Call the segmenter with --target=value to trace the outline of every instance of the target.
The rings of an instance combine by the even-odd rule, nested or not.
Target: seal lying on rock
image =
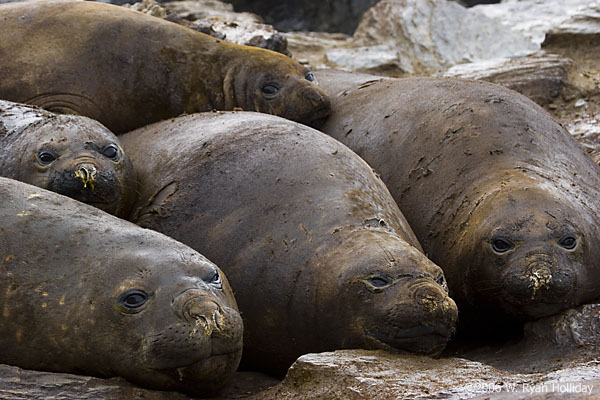
[[[471,311],[494,318],[503,315],[515,320],[543,317],[594,299],[600,292],[600,170],[572,137],[541,108],[520,94],[499,86],[483,82],[433,78],[371,79],[357,85],[355,75],[337,71],[323,71],[317,75],[332,98],[333,114],[322,128],[325,132],[345,143],[378,171],[404,213],[428,255],[443,268],[448,278],[451,296],[456,299],[461,311]]]
[[[80,202],[12,179],[0,178],[0,238],[0,269],[2,276],[0,283],[0,362],[24,368],[112,377],[121,376],[140,385],[163,390],[177,390],[196,395],[209,394],[220,387],[236,371],[242,351],[242,322],[231,290],[225,277],[215,265],[192,249],[158,233],[140,228]]]
[[[116,136],[98,122],[82,116],[58,115],[35,108],[0,100],[0,176],[16,179],[28,183],[62,194],[97,207],[112,214],[123,217],[128,214],[135,196],[135,174],[129,158],[124,153]]]
[[[181,114],[201,111],[242,109],[274,114],[310,125],[317,125],[329,114],[329,102],[308,69],[284,55],[264,49],[228,43],[177,24],[121,7],[93,2],[60,2],[46,1],[37,3],[18,3],[2,5],[0,9],[0,77],[0,98],[40,106],[51,111],[84,115],[99,121],[117,134]]]
[[[223,267],[232,284],[245,322],[244,366],[281,375],[297,357],[305,353],[353,347],[409,351],[430,354],[440,353],[453,333],[457,315],[456,304],[447,296],[442,270],[426,258],[413,234],[384,185],[367,164],[340,143],[313,129],[278,117],[249,112],[197,114],[155,124],[123,135],[121,139],[135,167],[139,168],[140,194],[131,219],[142,226],[163,232],[202,252]]]

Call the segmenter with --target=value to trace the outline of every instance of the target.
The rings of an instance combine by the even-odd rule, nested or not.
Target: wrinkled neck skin
[[[438,258],[447,275],[451,294],[459,303],[469,307],[476,314],[485,313],[489,317],[497,316],[514,320],[531,320],[554,314],[597,297],[600,289],[600,260],[596,241],[598,230],[590,231],[590,227],[598,226],[598,220],[594,224],[589,218],[594,218],[577,198],[547,183],[543,184],[532,179],[488,186],[469,209],[459,212],[453,225],[458,230],[448,245],[446,255]]]

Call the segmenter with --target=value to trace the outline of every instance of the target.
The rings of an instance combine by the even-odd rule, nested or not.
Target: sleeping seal
[[[499,86],[483,82],[436,78],[372,79],[357,83],[354,75],[337,71],[324,71],[317,75],[332,98],[333,112],[322,130],[348,145],[378,171],[431,259],[443,268],[448,278],[451,296],[456,299],[462,314],[496,319],[503,317],[516,321],[543,317],[594,299],[600,292],[600,169],[585,153],[578,143],[538,105],[518,93]]]
[[[140,385],[162,390],[178,390],[194,395],[209,395],[223,385],[236,370],[242,351],[242,322],[231,290],[225,277],[215,265],[192,249],[165,236],[136,226],[92,207],[58,194],[7,178],[0,178],[0,270],[2,277],[0,284],[0,362],[30,369],[76,373],[108,377],[120,376]]]
[[[329,114],[329,101],[314,80],[314,76],[306,67],[279,53],[259,48],[228,43],[185,27],[122,7],[94,2],[65,2],[45,1],[34,3],[13,3],[0,6],[0,77],[0,98],[39,106],[51,111],[84,115],[97,120],[117,134],[157,121],[182,114],[201,111],[241,109],[279,115],[309,125],[317,125]]]
[[[122,142],[138,172],[140,183],[140,194],[131,219],[142,226],[163,232],[202,252],[223,267],[232,284],[245,324],[244,367],[282,375],[296,358],[305,353],[347,348],[364,348],[436,354],[443,349],[453,332],[457,316],[456,305],[447,295],[442,270],[426,258],[412,232],[384,185],[361,159],[340,143],[313,129],[278,117],[249,112],[195,114],[159,123],[122,135]]]
[[[98,122],[82,116],[59,115],[39,109],[11,102],[0,100],[0,176],[15,179],[62,194],[97,207],[105,211],[120,217],[127,216],[135,196],[135,175],[130,160],[123,151],[116,136]]]

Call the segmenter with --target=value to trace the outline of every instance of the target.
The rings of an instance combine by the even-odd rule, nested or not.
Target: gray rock
[[[558,26],[548,31],[542,44],[542,48],[547,51],[559,54],[574,59],[583,67],[597,70],[598,66],[598,56],[600,53],[600,1],[592,2],[585,8],[579,9],[566,19]]]
[[[291,55],[287,48],[287,39],[270,25],[265,25],[259,16],[251,13],[237,13],[233,11],[233,5],[216,0],[191,0],[160,3],[154,0],[143,0],[132,5],[124,5],[132,9],[175,22],[226,41],[238,44],[254,46],[280,52],[289,56]]]
[[[364,11],[375,4],[379,0],[288,0],[284,1],[278,0],[228,0],[238,11],[249,11],[261,15],[267,23],[282,31],[311,31],[338,32],[350,34],[354,31]]]
[[[140,388],[120,378],[105,379],[68,374],[33,371],[0,364],[0,399],[57,399],[66,400],[117,399],[174,400],[185,400],[190,398],[182,394],[171,392],[154,391]]]
[[[566,21],[575,15],[588,15],[590,8],[598,6],[598,0],[546,0],[542,1],[536,0],[505,0],[499,4],[481,5],[470,8],[474,12],[479,13],[493,19],[514,31],[530,37],[536,43],[541,44],[544,40],[546,32],[551,31],[559,27]]]
[[[537,53],[531,56],[518,58],[495,59],[472,63],[456,65],[442,75],[472,79],[483,80],[499,84],[522,93],[542,106],[546,106],[553,102],[561,93],[566,97],[580,96],[584,88],[579,89],[570,80],[569,74],[576,74],[572,60],[552,54]]]
[[[522,396],[544,390],[549,393],[562,391],[579,392],[587,396],[597,396],[600,392],[600,386],[594,385],[600,378],[599,360],[575,366],[560,367],[556,370],[540,373],[517,373],[500,369],[478,362],[455,357],[436,359],[423,357],[392,354],[381,351],[351,350],[342,350],[334,352],[306,355],[299,358],[291,368],[281,384],[252,396],[252,400],[283,399],[427,399],[435,398],[452,399],[466,399],[486,395],[480,398],[492,399],[501,398],[506,393],[514,393]]]
[[[190,400],[188,396],[174,392],[157,391],[140,388],[120,378],[105,379],[78,375],[27,370],[11,366],[0,364],[0,400],[48,399],[67,400],[94,400],[98,399],[129,400],[137,399],[150,400]],[[215,400],[242,399],[276,384],[278,380],[259,373],[237,373]]]
[[[563,313],[530,323],[526,324],[525,329],[525,335],[531,340],[536,342],[540,340],[546,341],[550,345],[556,345],[562,348],[579,348],[584,347],[589,351],[596,351],[600,350],[600,304],[586,304],[575,309],[569,310]]]
[[[444,70],[457,64],[495,58],[529,54],[540,47],[522,35],[516,34],[498,22],[467,9],[454,2],[418,0],[382,0],[366,12],[353,36],[351,49],[333,49],[327,52],[327,59],[337,66],[363,72],[376,73],[398,76],[405,74],[429,74]]]

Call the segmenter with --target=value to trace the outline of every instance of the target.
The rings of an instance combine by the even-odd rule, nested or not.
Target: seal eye
[[[377,289],[381,289],[390,286],[392,283],[390,279],[386,277],[379,275],[378,275],[367,278],[365,281],[369,284],[374,288]]]
[[[219,273],[217,271],[214,276],[211,279],[210,284],[220,289],[222,289],[222,280]]]
[[[118,147],[114,144],[109,144],[102,150],[102,154],[106,157],[112,160],[117,160],[119,155],[119,151]]]
[[[494,252],[501,254],[506,252],[513,248],[514,244],[509,241],[505,239],[499,238],[497,238],[492,241],[491,245]]]
[[[574,249],[577,245],[577,240],[575,236],[570,234],[568,234],[559,240],[558,244],[562,247],[568,250],[570,250]]]
[[[128,312],[138,312],[142,306],[146,303],[149,297],[148,294],[141,290],[137,289],[130,289],[120,295],[117,300],[118,304],[124,308]]]
[[[448,287],[443,273],[440,273],[437,278],[436,281],[447,293],[448,291]]]
[[[316,82],[316,79],[313,73],[312,72],[308,72],[305,76],[305,79],[311,82]]]
[[[51,163],[56,160],[56,156],[54,153],[46,151],[42,151],[38,153],[37,157],[39,161],[42,165],[47,165]]]
[[[272,84],[268,84],[264,86],[263,85],[262,91],[264,95],[268,97],[272,97],[276,95],[278,93],[279,89],[276,85]]]

